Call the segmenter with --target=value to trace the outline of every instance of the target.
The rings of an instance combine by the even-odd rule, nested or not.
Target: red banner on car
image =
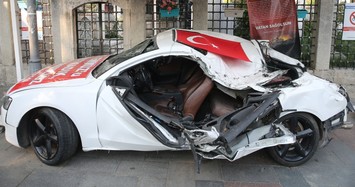
[[[196,32],[181,30],[176,30],[177,40],[177,41],[186,45],[200,49],[206,50],[212,53],[213,53],[227,57],[238,59],[245,61],[250,62],[249,58],[247,56],[244,51],[240,42],[222,39],[211,36]]]
[[[89,74],[96,66],[100,64],[110,56],[106,55],[104,56],[99,56],[79,59],[63,64],[58,65],[45,68],[37,72],[25,79],[24,79],[13,86],[9,92],[10,93],[14,91],[28,86],[48,83],[68,80],[73,79],[86,78]]]
[[[247,2],[249,19],[250,33],[250,37],[254,39],[261,40],[270,40],[270,46],[276,50],[291,57],[298,59],[300,58],[300,49],[301,49],[298,30],[297,14],[295,2],[294,0],[276,0],[278,1],[270,0],[248,0]]]

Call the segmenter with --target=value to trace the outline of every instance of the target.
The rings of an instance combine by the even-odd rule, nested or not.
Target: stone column
[[[329,69],[330,62],[331,44],[332,40],[333,16],[333,9],[335,2],[335,0],[326,1],[322,1],[318,1],[318,13],[316,18],[317,22],[316,28],[317,28],[316,32],[316,36],[315,59],[315,63],[316,64],[312,65],[315,70],[325,70]]]
[[[206,0],[194,0],[193,3],[193,29],[198,30],[207,30],[208,28],[208,1]]]
[[[16,75],[15,58],[13,49],[14,49],[11,23],[10,4],[10,0],[2,0],[0,6],[0,21],[1,25],[0,34],[0,86],[8,86],[14,84],[16,81]]]
[[[123,27],[124,33],[124,49],[128,49],[141,42],[146,38],[146,27],[145,16],[146,18],[145,11],[146,4],[144,1],[138,0],[130,0],[128,5],[126,9],[123,10],[124,18],[124,29]]]
[[[61,33],[60,19],[61,7],[60,9],[62,2],[61,4],[62,1],[55,0],[51,0],[51,16],[52,30],[51,30],[53,38],[54,62],[55,64],[59,64],[62,63],[61,41]]]
[[[75,26],[74,19],[73,10],[76,6],[75,2],[67,0],[68,1],[60,1],[60,14],[59,18],[60,24],[60,29],[61,39],[60,37],[61,44],[61,48],[62,62],[66,62],[68,61],[76,58],[76,54],[77,52],[75,47],[76,43],[74,36],[75,29],[74,24]],[[78,3],[80,2],[79,0]]]

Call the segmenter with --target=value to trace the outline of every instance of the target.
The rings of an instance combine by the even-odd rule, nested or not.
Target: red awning
[[[206,50],[212,53],[213,53],[227,57],[238,59],[245,61],[250,62],[249,58],[246,55],[242,47],[240,42],[232,41],[219,38],[203,34],[197,32],[181,30],[176,30],[177,41],[186,45],[196,48]]]

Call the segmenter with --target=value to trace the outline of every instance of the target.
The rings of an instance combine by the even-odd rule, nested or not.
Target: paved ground
[[[118,152],[95,151],[91,152],[79,152],[72,159],[57,167],[46,166],[37,159],[31,149],[21,149],[13,146],[6,142],[4,133],[0,134],[0,186],[66,186],[123,186],[128,187],[132,186],[157,187],[161,186],[206,187],[235,187],[250,186],[255,187],[278,186],[313,186],[328,187],[341,186],[355,186],[355,127],[347,130],[339,129],[332,135],[333,139],[327,147],[319,149],[313,158],[302,166],[291,168],[281,166],[272,161],[265,151],[260,151],[232,163],[221,160],[207,160],[202,162],[201,174],[195,174],[194,169],[194,163],[190,151],[178,152],[132,152],[128,151]],[[352,122],[355,122],[355,113],[350,116]]]

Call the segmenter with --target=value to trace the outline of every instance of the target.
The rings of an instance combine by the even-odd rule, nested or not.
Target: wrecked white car
[[[135,150],[139,151],[172,150],[191,150],[198,166],[200,159],[226,159],[232,161],[266,147],[277,162],[287,166],[296,166],[306,162],[312,157],[320,143],[325,144],[328,140],[328,132],[340,126],[346,120],[347,112],[354,110],[349,101],[346,91],[340,86],[307,73],[302,63],[279,53],[268,47],[267,42],[248,41],[234,36],[204,31],[170,30],[144,41],[133,48],[116,55],[90,57],[46,68],[14,85],[3,99],[1,109],[1,123],[5,126],[6,140],[15,145],[21,147],[31,146],[40,160],[49,165],[55,165],[70,158],[76,151],[79,145],[84,151],[99,150]]]

